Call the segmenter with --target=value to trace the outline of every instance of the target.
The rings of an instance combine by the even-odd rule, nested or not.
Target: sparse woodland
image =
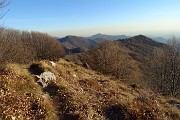
[[[140,41],[141,43],[136,42],[128,44],[129,41],[123,40],[123,45],[119,42],[113,41],[115,42],[109,41],[104,42],[89,52],[87,52],[76,56],[72,55],[73,60],[69,57],[71,61],[78,61],[77,58],[81,61],[86,62],[95,70],[107,75],[110,75],[118,79],[130,81],[130,84],[134,82],[150,88],[156,92],[163,95],[180,96],[180,53],[176,47],[177,45],[176,40],[174,37],[166,44],[168,45],[158,43],[147,38],[137,36],[136,39],[141,39]],[[148,42],[146,46],[143,46],[143,42]],[[148,41],[142,41],[144,40],[148,39]],[[152,46],[155,45],[155,47]]]
[[[175,46],[176,46],[176,42],[174,37],[173,39],[168,42],[167,47],[163,48],[155,48],[151,58],[149,60],[149,65],[148,74],[149,80],[151,83],[153,89],[157,91],[161,94],[166,95],[179,96],[180,98],[180,53]]]
[[[149,53],[146,57],[142,63],[141,62],[141,57],[137,58],[140,59],[140,64],[138,64],[138,60],[133,60],[131,56],[129,56],[128,51],[126,48],[116,42],[106,42],[102,44],[94,50],[92,56],[93,54],[94,69],[98,71],[100,71],[105,74],[114,76],[117,78],[121,79],[125,79],[127,78],[133,82],[134,82],[133,79],[137,80],[138,84],[142,84],[142,86],[144,81],[147,85],[149,87],[153,90],[163,95],[178,96],[180,97],[180,53],[176,47],[176,40],[174,36],[172,39],[168,41],[167,45],[162,47],[156,47],[154,48],[152,53]],[[141,79],[144,78],[143,82],[142,83]],[[133,49],[139,49],[137,48],[139,47],[135,48]],[[142,76],[143,73],[143,78]]]

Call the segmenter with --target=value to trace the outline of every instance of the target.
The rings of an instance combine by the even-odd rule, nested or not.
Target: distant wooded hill
[[[66,53],[68,54],[73,53],[77,53],[88,50],[95,47],[98,43],[96,41],[89,39],[81,37],[73,36],[66,36],[66,37],[58,39],[57,40],[62,43],[65,47],[66,49]]]
[[[147,37],[143,35],[137,35],[139,36],[135,36],[127,39],[118,40],[120,43],[128,48],[132,51],[134,52],[130,54],[132,55],[131,56],[136,60],[144,61],[146,60],[148,56],[150,56],[155,48],[164,47],[165,45],[166,44],[155,41],[150,38]]]
[[[111,40],[115,40],[129,38],[128,36],[124,35],[110,35],[100,34],[101,33],[90,36],[92,37],[87,37],[71,36],[67,36],[63,38],[59,38],[55,37],[55,39],[56,39],[60,42],[65,46],[67,52],[72,53],[79,53],[79,52],[88,50],[93,48],[97,46],[98,44],[103,42],[104,41]]]
[[[117,36],[101,34],[97,34],[90,37],[86,37],[70,36],[65,36],[67,37],[56,39],[60,42],[65,46],[66,52],[67,54],[74,53],[80,53],[80,52],[89,50],[96,47],[96,46],[105,41],[113,40],[117,40],[122,42],[125,46],[127,42],[131,42],[131,44],[135,45],[139,44],[139,46],[143,46],[145,44],[144,48],[148,47],[146,45],[152,46],[153,45],[159,45],[167,40],[161,37],[151,39],[144,36],[139,36],[131,37],[124,35],[115,35]],[[144,44],[142,44],[138,42],[142,42]],[[160,41],[160,43],[158,42],[155,41]],[[145,50],[148,51],[148,50],[149,49]],[[131,47],[132,49],[132,46]]]

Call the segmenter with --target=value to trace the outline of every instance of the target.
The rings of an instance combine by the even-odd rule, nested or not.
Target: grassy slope
[[[133,86],[127,85],[119,81],[107,76],[102,75],[94,71],[89,70],[75,64],[63,60],[59,60],[56,67],[54,68],[50,65],[48,61],[42,61],[37,64],[41,64],[44,70],[53,72],[57,78],[57,82],[51,84],[46,88],[44,90],[41,86],[36,83],[33,75],[29,73],[28,69],[30,65],[7,64],[6,70],[1,72],[0,77],[0,119],[10,119],[14,117],[18,119],[38,119],[36,120],[43,119],[50,120],[63,119],[61,120],[72,119],[100,120],[107,119],[111,120],[118,119],[152,119],[159,120],[180,119],[180,110],[168,104],[169,98],[167,99],[161,96],[157,95],[150,91],[144,89],[139,86]]]

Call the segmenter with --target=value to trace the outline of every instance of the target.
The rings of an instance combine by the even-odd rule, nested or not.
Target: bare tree
[[[6,7],[8,4],[9,3],[5,0],[0,0],[0,8],[2,12],[2,9]],[[1,43],[2,43],[0,38],[0,67],[1,67],[3,63],[1,62],[3,61],[2,58],[2,54],[3,54],[1,50],[3,49],[3,47]],[[3,12],[0,13],[0,19],[2,19],[9,10],[8,9],[5,13]],[[0,37],[4,29],[3,27],[0,27]]]
[[[168,41],[167,47],[163,48],[159,48],[155,49],[153,55],[150,60],[149,69],[149,74],[150,80],[154,89],[160,93],[164,94],[165,95],[171,95],[175,96],[180,95],[179,93],[180,89],[180,54],[178,50],[176,48],[176,41],[174,36],[172,39]]]
[[[64,49],[62,45],[57,41],[55,40],[51,37],[49,35],[38,32],[31,32],[31,37],[32,35],[31,41],[31,45],[34,50],[35,48],[36,55],[38,60],[39,59],[49,59],[53,60],[61,57],[64,55]]]
[[[8,0],[0,0],[0,8],[1,10],[6,7],[6,6],[10,3],[6,1]],[[2,19],[7,13],[10,9],[9,8],[6,12],[2,12],[0,15],[0,19]]]
[[[30,62],[34,60],[38,60],[47,59],[52,60],[57,59],[63,56],[64,55],[64,51],[63,47],[60,43],[49,36],[47,34],[35,32],[29,32],[16,30],[8,29],[4,29],[0,36],[0,62],[3,63],[11,63],[9,62],[18,63],[26,63]]]
[[[118,43],[120,42],[115,42],[107,41],[103,43],[99,46],[100,47],[95,48],[91,54],[92,60],[93,60],[93,64],[90,66],[93,66],[94,69],[103,73],[106,74],[114,76],[117,78],[122,79],[126,79],[130,78],[132,79],[134,70],[133,69],[136,65],[134,66],[133,60],[131,58],[128,54],[125,48]]]

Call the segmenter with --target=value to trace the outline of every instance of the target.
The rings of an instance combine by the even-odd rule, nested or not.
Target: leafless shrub
[[[14,30],[9,29],[5,29],[1,32],[0,39],[0,62],[3,63],[12,62],[23,63],[27,63],[34,60],[40,60],[45,59],[54,60],[59,58],[63,56],[64,54],[64,50],[62,45],[57,41],[52,38],[46,34],[35,32],[30,32]]]

